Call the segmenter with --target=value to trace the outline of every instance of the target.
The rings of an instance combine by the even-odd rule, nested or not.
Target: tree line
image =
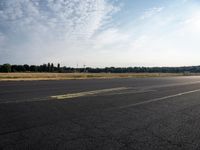
[[[0,65],[0,72],[59,72],[61,71],[60,64],[56,64],[58,65],[56,66],[55,67],[53,63],[46,63],[48,64],[38,65],[30,65],[26,64],[22,65],[16,65],[6,64]]]
[[[200,66],[196,66],[180,67],[115,67],[95,68],[88,67],[84,68],[77,68],[63,66],[62,68],[58,62],[57,66],[52,63],[46,63],[48,64],[38,65],[30,65],[26,64],[22,65],[16,65],[6,64],[0,65],[0,72],[51,72],[70,73],[77,72],[84,73],[82,72],[95,73],[200,73]]]

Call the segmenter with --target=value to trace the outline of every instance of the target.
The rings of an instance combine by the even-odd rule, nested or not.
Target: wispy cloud
[[[144,19],[149,18],[157,14],[163,10],[165,8],[163,7],[152,7],[154,8],[150,8],[144,11],[143,16],[142,14],[141,19]]]
[[[107,23],[111,20],[112,14],[120,9],[115,6],[106,0],[88,0],[86,1],[72,0],[20,0],[16,1],[10,0],[4,0],[0,2],[0,31],[2,32],[1,39],[6,36],[9,40],[6,45],[12,45],[12,47],[8,47],[9,53],[12,48],[14,54],[19,55],[22,48],[29,49],[29,52],[38,54],[34,51],[42,51],[41,54],[50,52],[52,55],[51,49],[54,48],[55,53],[58,52],[65,54],[67,50],[66,49],[74,48],[75,45],[83,44],[85,43],[81,41],[86,41],[91,39],[91,37]],[[4,42],[2,39],[0,43]],[[0,46],[0,52],[2,49]]]
[[[108,18],[110,13],[116,8],[104,0],[91,0],[85,1],[65,0],[67,1],[59,0],[56,1],[52,0],[19,0],[17,1],[9,0],[6,1],[2,1],[1,4],[0,19],[4,23],[0,25],[5,25],[9,24],[10,28],[9,31],[16,30],[20,32],[24,31],[27,33],[34,31],[42,34],[42,33],[46,35],[47,33],[51,35],[51,32],[55,37],[55,33],[62,38],[89,38],[103,25],[104,21]]]
[[[190,65],[200,63],[198,56],[199,56],[200,22],[200,3],[196,0],[171,0],[163,2],[159,1],[158,2],[145,0],[142,4],[140,2],[129,0],[124,1],[114,0],[0,0],[0,63],[31,63],[58,62],[71,66],[76,66],[77,63],[81,64],[85,64],[89,66],[131,66],[138,65],[155,66],[159,65],[163,66]]]
[[[200,15],[199,6],[194,6],[188,3],[184,8],[185,12],[182,12],[182,8],[178,5],[176,6],[165,8],[165,12],[161,11],[154,16],[154,15],[149,18],[144,18],[144,22],[137,24],[138,28],[141,32],[134,37],[136,37],[131,44],[128,52],[130,56],[136,56],[137,61],[137,64],[141,64],[155,66],[170,66],[193,65],[198,65],[200,62],[198,57],[199,51],[199,47],[200,29]],[[145,58],[145,61],[142,59],[137,59],[137,58]]]

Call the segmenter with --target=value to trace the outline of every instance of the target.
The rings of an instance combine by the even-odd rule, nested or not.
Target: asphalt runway
[[[200,149],[200,77],[174,77],[152,78],[107,79],[76,80],[56,81],[28,81],[6,82],[0,82],[0,150],[91,150],[186,150],[196,150]]]

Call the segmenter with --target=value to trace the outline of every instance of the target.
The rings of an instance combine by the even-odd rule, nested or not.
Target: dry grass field
[[[96,78],[100,79],[119,78],[126,78],[145,77],[159,77],[178,76],[182,76],[185,74],[171,73],[0,73],[0,81],[12,81],[31,80],[58,80],[77,79],[92,79]]]

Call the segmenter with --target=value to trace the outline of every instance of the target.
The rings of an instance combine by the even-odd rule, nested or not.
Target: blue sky
[[[75,67],[78,63],[80,67],[84,65],[93,67],[118,66],[122,67],[135,66],[181,66],[200,65],[200,46],[199,42],[200,36],[200,2],[197,0],[0,0],[0,63],[25,64],[41,64],[49,62],[60,63],[63,65]]]

